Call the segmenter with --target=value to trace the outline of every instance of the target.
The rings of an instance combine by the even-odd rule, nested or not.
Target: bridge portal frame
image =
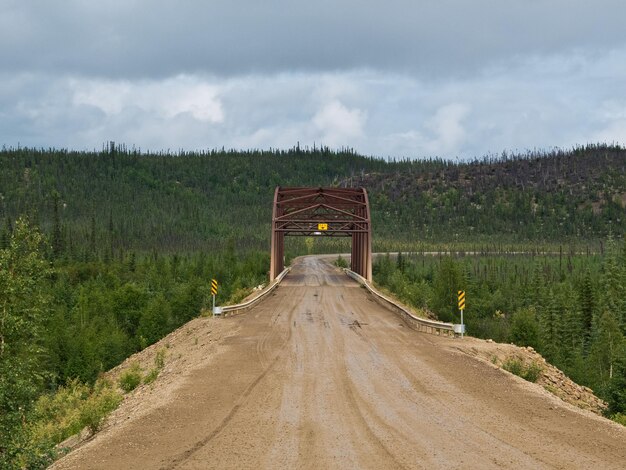
[[[284,270],[284,236],[313,236],[352,237],[351,259],[351,269],[371,282],[372,278],[372,261],[371,242],[372,236],[370,210],[367,192],[364,188],[280,187],[275,188],[272,222],[270,281],[274,279]]]

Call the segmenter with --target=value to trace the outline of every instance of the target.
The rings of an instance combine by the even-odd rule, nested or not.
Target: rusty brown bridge
[[[364,188],[277,187],[275,191],[273,209],[272,224],[270,282],[284,270],[284,236],[307,236],[352,237],[351,259],[351,270],[372,282],[371,229],[370,209],[367,192]]]

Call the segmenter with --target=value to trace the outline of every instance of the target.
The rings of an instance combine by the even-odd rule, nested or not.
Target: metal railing
[[[245,302],[238,304],[226,306],[221,306],[221,311],[223,316],[232,315],[252,307],[262,300],[274,290],[290,270],[292,268],[287,267],[265,288],[255,297]]]
[[[347,275],[361,284],[371,293],[373,294],[376,300],[384,306],[401,315],[406,322],[415,330],[438,335],[455,336],[453,324],[417,317],[404,306],[392,299],[384,295],[377,290],[364,278],[358,274],[348,269],[343,268]]]

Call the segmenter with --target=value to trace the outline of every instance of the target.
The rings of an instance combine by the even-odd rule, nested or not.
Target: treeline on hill
[[[589,387],[608,402],[608,413],[626,424],[626,236],[620,249],[615,239],[609,238],[604,255],[580,254],[565,252],[547,256],[509,255],[479,256],[433,256],[422,254],[387,256],[379,258],[374,265],[374,281],[391,291],[408,304],[433,311],[442,321],[461,322],[456,306],[458,289],[466,292],[465,322],[470,335],[502,342],[512,342],[521,346],[531,346],[578,383]]]
[[[620,147],[599,145],[582,147],[567,151],[531,152],[520,155],[508,155],[458,164],[445,164],[423,171],[419,167],[389,168],[390,173],[374,173],[351,178],[349,183],[364,186],[374,195],[375,209],[378,217],[376,226],[395,226],[400,237],[418,233],[421,240],[438,240],[457,243],[467,240],[503,240],[517,242],[530,240],[538,242],[571,241],[586,241],[605,238],[611,233],[624,233],[626,229],[626,151]]]
[[[84,258],[84,252],[96,246],[101,254],[111,256],[120,250],[152,250],[174,252],[223,249],[227,240],[234,239],[240,249],[268,249],[273,193],[276,186],[328,185],[356,171],[378,171],[384,169],[385,161],[361,157],[351,152],[332,152],[326,149],[305,152],[297,148],[290,151],[212,151],[203,153],[145,154],[113,146],[103,152],[76,152],[51,150],[11,149],[0,152],[0,213],[3,225],[22,214],[27,214],[49,234],[55,233],[66,254],[74,258]]]
[[[222,249],[227,239],[235,239],[238,249],[268,249],[273,190],[275,186],[363,186],[369,189],[374,231],[374,249],[380,252],[412,247],[417,243],[508,243],[569,241],[592,244],[612,233],[626,232],[626,151],[618,146],[597,145],[545,153],[532,153],[458,164],[437,159],[390,161],[360,156],[349,150],[336,152],[325,148],[264,151],[215,151],[147,154],[113,145],[99,152],[77,152],[61,150],[3,149],[0,153],[0,235],[19,216],[26,213],[52,240],[57,251],[63,248],[65,255],[73,259],[87,258],[86,251],[98,250],[101,256],[114,257],[121,250],[152,250],[175,252]]]

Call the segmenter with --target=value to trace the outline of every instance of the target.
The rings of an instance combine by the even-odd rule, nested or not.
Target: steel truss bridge
[[[306,236],[351,237],[352,241],[351,258],[351,270],[372,281],[371,228],[370,210],[367,192],[364,188],[343,188],[277,187],[275,191],[272,220],[270,281],[280,274],[284,268],[284,236]]]

